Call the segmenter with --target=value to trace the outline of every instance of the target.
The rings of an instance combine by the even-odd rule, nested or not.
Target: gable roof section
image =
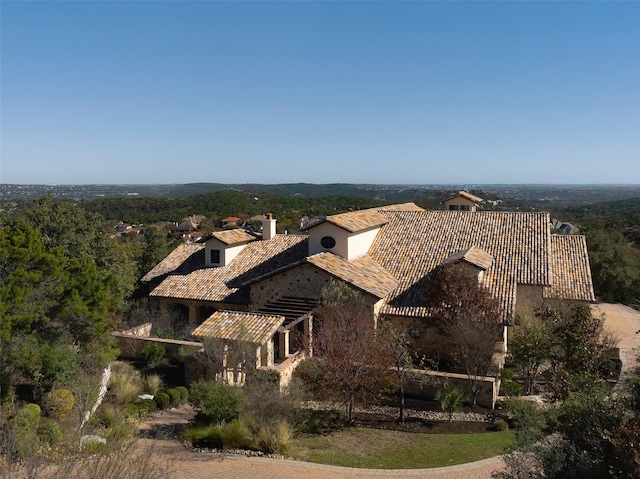
[[[348,260],[330,252],[321,252],[258,277],[253,278],[242,286],[249,286],[263,280],[305,264],[310,264],[328,273],[333,276],[346,282],[363,291],[381,299],[391,292],[398,284],[398,280],[390,274],[367,254],[352,260]]]
[[[425,209],[419,206],[412,202],[407,202],[409,203],[395,204],[389,205],[377,208],[373,208],[377,211],[425,211]]]
[[[551,285],[544,288],[543,296],[547,298],[571,298],[584,301],[595,301],[589,264],[585,236],[551,235],[551,270],[552,278]]]
[[[306,259],[309,263],[354,286],[370,294],[379,298],[383,298],[397,287],[399,283],[397,279],[382,267],[367,254],[350,261],[345,259],[338,255],[328,252],[321,252]]]
[[[242,285],[254,278],[304,259],[307,253],[308,246],[307,237],[299,235],[278,235],[267,241],[255,241],[247,244],[229,266],[204,268],[204,245],[198,245],[201,249],[194,255],[201,255],[199,259],[188,258],[168,276],[150,293],[150,297],[161,297],[220,302],[238,304],[249,304],[249,290]]]
[[[269,340],[276,332],[279,327],[286,321],[284,316],[245,312],[225,311],[216,311],[190,334],[195,337],[212,338],[247,342],[259,344],[263,344]]]
[[[333,215],[314,221],[304,228],[307,230],[326,222],[333,224],[351,233],[355,233],[385,224],[388,220],[379,213],[386,211],[426,211],[412,202],[407,203],[395,204]]]
[[[390,220],[381,230],[369,251],[371,257],[392,275],[400,280],[399,285],[387,298],[387,303],[382,309],[382,313],[397,315],[416,316],[428,315],[426,291],[428,274],[449,257],[472,246],[481,249],[494,258],[492,266],[485,272],[483,283],[502,303],[503,310],[508,316],[513,312],[515,304],[515,290],[517,284],[548,285],[550,281],[549,272],[549,254],[550,244],[549,215],[544,213],[461,212],[451,211],[396,212],[381,212]]]
[[[227,245],[235,245],[255,241],[256,237],[248,233],[242,229],[235,229],[233,230],[229,230],[217,232],[212,233],[207,239],[215,238],[216,239]]]
[[[382,215],[376,210],[360,210],[362,211],[357,211],[328,216],[325,221],[335,225],[351,233],[355,233],[361,231],[380,226],[388,222],[388,219]]]
[[[471,247],[453,254],[451,256],[444,260],[442,264],[451,264],[463,261],[475,266],[483,270],[489,269],[494,259],[492,256],[476,246],[471,246]]]
[[[483,201],[483,199],[469,193],[465,191],[460,191],[450,195],[442,200],[443,203],[459,197],[466,199],[475,203],[479,203]]]
[[[140,280],[143,282],[149,282],[158,279],[167,274],[178,271],[182,268],[184,270],[191,270],[198,266],[197,261],[197,253],[204,250],[204,244],[181,244],[171,252],[159,263]],[[204,253],[202,256],[202,266],[204,263]]]

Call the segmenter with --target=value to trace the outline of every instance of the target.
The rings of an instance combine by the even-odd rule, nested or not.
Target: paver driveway
[[[409,479],[432,478],[437,479],[489,479],[492,471],[504,467],[500,458],[492,458],[477,462],[443,468],[402,470],[371,470],[319,465],[297,461],[262,458],[250,458],[239,456],[191,452],[174,440],[161,440],[141,439],[141,447],[151,447],[158,460],[169,460],[175,479],[299,479],[363,479],[367,478],[384,479],[396,479],[400,478]]]

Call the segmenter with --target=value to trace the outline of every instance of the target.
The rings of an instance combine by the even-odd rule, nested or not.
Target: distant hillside
[[[576,207],[569,207],[559,211],[564,221],[574,221],[578,223],[602,223],[617,228],[624,228],[636,226],[640,226],[640,196],[622,200],[595,203]]]
[[[527,209],[547,210],[640,197],[640,185],[461,185],[387,185],[339,183],[331,184],[294,183],[290,184],[241,184],[191,183],[187,184],[146,185],[22,185],[0,184],[0,201],[18,201],[50,194],[54,197],[76,201],[94,199],[121,198],[185,198],[228,190],[242,191],[248,193],[267,193],[284,196],[319,197],[342,197],[369,198],[388,203],[393,203],[413,201],[429,208],[437,208],[441,198],[452,192],[467,190],[487,200],[502,200],[506,209]]]
[[[84,209],[101,214],[107,221],[114,222],[121,221],[134,224],[147,224],[163,221],[176,221],[195,214],[207,216],[212,226],[216,225],[219,220],[229,216],[238,216],[245,220],[252,216],[269,212],[273,213],[281,228],[293,231],[299,230],[301,217],[311,217],[379,206],[387,202],[365,197],[358,198],[350,197],[319,197],[285,196],[261,192],[249,192],[226,189],[211,193],[181,198],[151,198],[137,197],[85,200],[80,203]]]

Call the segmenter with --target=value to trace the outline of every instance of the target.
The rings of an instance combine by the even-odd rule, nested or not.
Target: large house
[[[382,315],[409,329],[414,338],[427,337],[433,324],[430,318],[426,284],[430,273],[443,264],[462,263],[476,273],[479,281],[501,302],[506,324],[517,315],[526,315],[545,300],[594,301],[594,296],[585,240],[582,236],[551,235],[549,214],[543,213],[467,211],[462,208],[444,211],[428,211],[409,203],[328,216],[308,226],[308,235],[276,234],[276,220],[269,215],[264,219],[262,237],[238,229],[213,233],[199,243],[182,245],[171,253],[142,279],[151,287],[150,297],[158,299],[162,306],[182,309],[195,329],[194,336],[256,344],[256,366],[274,367],[297,350],[299,334],[312,335],[312,314],[324,287],[333,280],[343,282],[360,292],[376,316]],[[507,340],[506,327],[503,348]]]

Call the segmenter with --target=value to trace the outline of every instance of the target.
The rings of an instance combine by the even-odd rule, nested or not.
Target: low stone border
[[[427,411],[411,409],[405,409],[405,418],[417,418],[432,421],[449,422],[449,414],[441,411]],[[453,414],[452,421],[483,422],[492,423],[495,417],[490,414],[486,414],[470,412],[457,412]],[[355,412],[363,413],[380,414],[391,416],[397,416],[399,412],[398,407],[386,406],[369,406],[365,407],[355,407]],[[314,401],[309,401],[303,404],[303,408],[313,410],[341,410],[344,408],[339,405]]]

